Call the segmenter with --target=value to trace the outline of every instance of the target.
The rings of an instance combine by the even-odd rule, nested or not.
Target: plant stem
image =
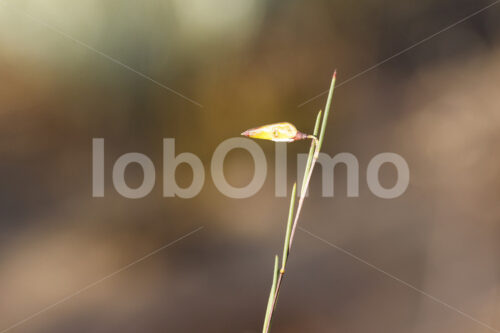
[[[277,255],[276,254],[275,259],[272,287],[271,285],[271,290],[268,302],[264,324],[263,333],[267,333],[269,331],[271,319],[272,319],[272,313],[270,310],[274,301],[274,296],[276,291],[278,270],[279,259]]]
[[[296,182],[294,185],[291,199],[283,252],[282,265],[278,275],[278,258],[276,255],[275,264],[275,268],[273,278],[273,283],[269,297],[263,329],[263,333],[268,333],[276,305],[283,278],[284,278],[285,270],[301,211],[314,168],[318,158],[326,130],[326,126],[331,105],[336,79],[336,70],[332,78],[324,114],[320,122],[322,112],[320,111],[317,116],[313,134],[308,136],[312,140],[307,162],[301,187],[298,206],[294,219],[293,217],[296,193]],[[321,122],[321,131],[318,139],[317,137],[320,124]]]

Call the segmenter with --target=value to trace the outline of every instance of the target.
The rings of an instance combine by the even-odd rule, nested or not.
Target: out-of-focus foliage
[[[269,161],[270,176],[259,195],[243,200],[228,199],[215,189],[209,176],[200,195],[188,200],[161,197],[162,138],[176,138],[176,152],[190,151],[201,157],[208,175],[211,155],[220,142],[258,124],[290,121],[305,132],[311,132],[316,112],[325,105],[322,97],[299,108],[296,106],[326,89],[333,69],[339,68],[339,83],[487,5],[487,1],[229,1],[120,1],[4,0],[0,6],[0,331],[201,225],[206,227],[200,232],[22,325],[19,332],[258,332],[268,295],[270,256],[280,250],[288,198],[274,198],[274,144],[261,143]],[[360,198],[346,198],[346,173],[340,166],[335,173],[335,198],[320,198],[320,167],[313,180],[300,225],[409,283],[499,329],[499,175],[500,107],[499,6],[488,10],[338,88],[322,151],[331,155],[350,151],[360,160]],[[486,332],[483,327],[305,234],[298,233],[288,267],[289,275],[272,325],[275,332]],[[387,151],[397,152],[409,162],[412,183],[403,197],[384,201],[371,195],[364,180],[367,163],[375,154]],[[121,154],[136,151],[150,156],[157,169],[157,184],[151,195],[139,200],[127,200],[116,193],[111,183],[111,166]],[[91,141],[95,137],[105,138],[106,195],[100,199],[91,198]],[[245,186],[253,175],[252,161],[244,151],[233,151],[227,156],[224,173],[233,186]],[[202,104],[202,109],[101,55],[105,54]],[[288,146],[290,188],[296,172],[296,153],[307,153],[307,143]],[[130,187],[142,181],[142,170],[131,166],[126,175]],[[190,184],[190,169],[181,165],[176,174],[180,185]],[[382,168],[380,178],[389,187],[396,177],[390,168]]]

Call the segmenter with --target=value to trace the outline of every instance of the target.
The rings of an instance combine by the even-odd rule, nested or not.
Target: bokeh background
[[[274,143],[258,142],[268,157],[269,176],[263,189],[251,198],[238,200],[225,197],[212,185],[209,164],[216,145],[248,128],[276,121],[290,121],[305,131],[311,131],[317,111],[325,105],[325,95],[298,108],[299,104],[327,89],[334,68],[338,69],[340,83],[491,3],[483,0],[399,1],[312,1],[218,0],[126,1],[0,0],[0,332],[30,332],[260,332],[270,285],[274,253],[280,254],[289,199],[274,196]],[[337,88],[323,151],[333,156],[341,151],[355,154],[360,163],[360,198],[347,198],[345,167],[335,169],[335,197],[321,198],[321,174],[317,169],[300,223],[304,228],[432,296],[425,295],[299,230],[273,324],[273,332],[493,332],[469,317],[500,330],[500,154],[500,3]],[[203,160],[207,177],[201,194],[190,200],[162,197],[162,138],[176,138],[176,152],[193,152]],[[111,182],[111,166],[120,155],[135,151],[149,155],[157,169],[157,185],[145,199],[129,200],[116,193]],[[366,186],[366,165],[375,154],[388,151],[402,155],[410,165],[411,183],[404,196],[389,201],[375,197]],[[92,198],[92,140],[95,136],[105,138],[106,188],[105,198]],[[255,170],[248,154],[237,149],[226,156],[225,177],[235,186],[245,186]],[[201,230],[141,262],[95,285],[91,284],[201,226]],[[296,154],[308,151],[307,142],[288,145],[288,184],[296,179]],[[203,104],[202,108],[128,69],[123,64]],[[142,170],[131,164],[126,174],[130,187],[142,182]],[[177,169],[178,184],[190,184],[191,171],[185,164]],[[381,169],[382,184],[394,184],[396,172],[389,166]],[[33,314],[90,285],[86,290],[22,323]],[[464,313],[436,302],[437,298]]]

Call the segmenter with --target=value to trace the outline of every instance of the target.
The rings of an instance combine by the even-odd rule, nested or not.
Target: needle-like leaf
[[[297,184],[295,182],[292,191],[291,199],[290,203],[289,212],[286,231],[284,246],[283,253],[281,271],[284,272],[286,264],[288,258],[289,248],[290,237],[291,233],[294,214],[295,201]]]
[[[323,120],[321,126],[321,131],[318,140],[319,150],[321,149],[326,129],[326,128],[328,117],[330,110],[335,86],[336,78],[336,71],[335,71],[332,78],[331,84],[329,90],[328,96],[323,117]]]

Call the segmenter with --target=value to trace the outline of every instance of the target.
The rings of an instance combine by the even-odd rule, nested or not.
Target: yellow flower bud
[[[240,134],[248,137],[258,139],[271,140],[277,142],[292,142],[298,140],[306,139],[309,136],[297,130],[295,126],[290,123],[286,122],[281,122],[250,129]]]

